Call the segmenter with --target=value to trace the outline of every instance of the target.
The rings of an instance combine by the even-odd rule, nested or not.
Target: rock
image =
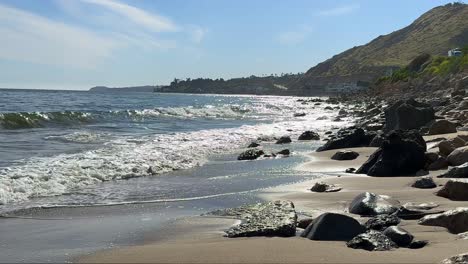
[[[451,97],[461,96],[465,96],[466,94],[465,89],[454,89],[451,93]]]
[[[378,131],[383,129],[384,125],[380,123],[370,123],[365,126],[366,128],[366,130],[371,131]]]
[[[397,226],[390,226],[383,231],[383,234],[387,236],[388,237],[400,247],[408,247],[413,240],[414,236],[404,229]]]
[[[426,240],[413,240],[408,246],[408,248],[413,249],[419,249],[425,247],[429,242]]]
[[[373,230],[382,231],[386,229],[387,227],[397,225],[399,224],[401,220],[397,216],[393,215],[384,214],[382,215],[378,215],[374,217],[369,219],[364,225],[368,230]]]
[[[437,186],[433,180],[432,177],[420,177],[422,178],[418,178],[411,186],[415,188],[426,189],[434,188],[437,187]]]
[[[356,159],[359,155],[360,154],[354,151],[346,150],[342,150],[344,151],[339,151],[334,154],[331,158],[331,159],[336,160],[352,160]]]
[[[318,133],[311,131],[305,131],[299,136],[298,140],[320,140],[320,137]]]
[[[302,113],[304,112],[300,113],[294,113],[294,115],[292,116],[297,117],[301,117],[306,116],[306,113]]]
[[[468,232],[464,232],[457,235],[457,236],[459,239],[468,240]]]
[[[466,142],[461,138],[460,137],[456,137],[451,139],[441,141],[438,145],[439,151],[442,155],[447,156],[451,154],[455,149],[465,146]]]
[[[446,158],[439,156],[436,160],[430,163],[427,167],[427,169],[432,171],[437,170],[445,169],[448,168],[449,164]]]
[[[426,161],[425,155],[426,147],[425,143],[421,143],[422,137],[414,130],[412,131],[393,131],[387,135],[381,147],[369,157],[369,159],[355,172],[359,174],[363,173],[372,176],[401,176],[412,175],[424,168]]]
[[[264,154],[263,150],[254,149],[250,149],[242,153],[238,156],[238,160],[254,160],[258,158]]]
[[[449,258],[445,259],[441,261],[441,264],[464,264],[468,263],[468,252],[466,253],[465,253],[453,256]]]
[[[468,178],[468,162],[458,166],[452,167],[450,170],[436,177],[441,178]]]
[[[326,110],[332,110],[334,109],[330,106],[327,106],[323,109]]]
[[[369,230],[371,231],[366,232],[355,237],[351,240],[347,242],[347,246],[351,248],[358,249],[362,249],[370,251],[385,251],[394,249],[398,247],[392,240],[382,233],[374,230]]]
[[[463,146],[465,147],[460,147],[456,149],[448,155],[447,160],[451,166],[458,166],[468,162],[468,146]]]
[[[401,207],[393,214],[396,216],[402,219],[407,220],[417,220],[427,215],[442,213],[444,211],[428,211],[428,209],[418,209],[414,207],[405,207],[405,205]]]
[[[291,143],[292,141],[290,137],[288,136],[283,136],[281,137],[277,140],[275,144],[284,144]]]
[[[462,207],[451,210],[439,214],[429,215],[422,218],[417,223],[421,225],[432,226],[439,226],[447,228],[449,232],[456,234],[461,233],[468,231],[468,207]]]
[[[347,173],[353,173],[357,170],[354,168],[349,168],[344,171]]]
[[[260,144],[256,142],[251,142],[248,147],[249,148],[255,148],[260,146]]]
[[[468,201],[468,180],[450,180],[445,183],[445,185],[435,194],[438,196],[444,197],[450,199],[450,200],[461,201]]]
[[[288,149],[284,149],[276,153],[278,155],[283,155],[287,156],[290,155],[290,150]]]
[[[435,119],[435,113],[433,108],[429,105],[422,103],[420,103],[412,99],[409,100],[396,102],[385,110],[385,118],[386,120],[385,131],[388,131],[400,129],[404,130],[413,129],[418,129]]]
[[[431,163],[435,161],[440,157],[437,153],[431,152],[427,152],[426,151],[425,156],[427,162]]]
[[[456,133],[457,131],[456,126],[457,128],[457,124],[456,124],[444,119],[440,120],[437,120],[430,126],[429,131],[429,135],[445,134],[450,133]]]
[[[365,232],[365,228],[356,220],[348,216],[339,214],[331,213],[324,213],[314,220],[304,231],[301,235],[301,237],[305,237],[312,240],[340,241],[349,241],[354,237],[364,232]]]
[[[233,217],[242,220],[241,224],[232,227],[226,231],[226,237],[241,237],[264,236],[275,236],[286,237],[295,236],[297,216],[292,202],[288,201],[273,201],[275,202],[260,203],[253,205],[243,206],[236,208],[225,209],[216,211],[209,213],[212,215]]]
[[[306,218],[302,218],[297,221],[297,227],[300,228],[305,229],[312,223],[314,219],[310,217],[304,217]]]
[[[374,193],[366,192],[360,194],[355,197],[349,206],[349,212],[354,214],[365,215],[371,215],[390,214],[396,211],[400,206],[399,201],[395,200],[388,196],[380,195]]]
[[[315,120],[319,120],[317,121],[322,120],[326,120],[329,118],[326,116],[321,116],[323,117],[319,117]]]
[[[410,210],[430,210],[439,206],[438,204],[432,202],[428,203],[423,203],[419,204],[408,202],[409,203],[405,203],[402,207],[403,207]]]
[[[312,188],[310,190],[314,192],[337,192],[341,190],[343,188],[338,187],[335,185],[329,184],[322,182],[316,182]]]
[[[371,141],[376,134],[372,134],[366,133],[362,128],[357,128],[355,129],[340,129],[336,135],[336,139],[330,140],[323,146],[317,149],[317,152],[328,150],[345,148],[362,147],[368,146]]]
[[[380,135],[375,136],[371,142],[370,141],[369,147],[381,147],[385,139],[384,135],[380,134]]]
[[[348,112],[346,110],[342,109],[338,112],[339,117],[340,116],[344,116],[348,114]]]

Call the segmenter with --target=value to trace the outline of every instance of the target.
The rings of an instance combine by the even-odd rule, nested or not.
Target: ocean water
[[[330,121],[338,111],[324,109],[327,105],[304,104],[294,97],[261,96],[204,95],[145,93],[101,93],[69,91],[0,90],[0,212],[32,207],[78,206],[185,201],[244,193],[312,176],[291,171],[294,166],[305,160],[303,155],[317,147],[321,142],[295,142],[289,145],[279,146],[270,142],[262,145],[266,152],[273,152],[287,147],[293,151],[293,156],[259,160],[253,162],[237,161],[236,157],[251,141],[289,135],[294,139],[305,130],[313,130],[322,134],[330,129],[342,126],[352,121],[345,119],[339,122]],[[294,113],[307,113],[301,117],[295,117]],[[316,119],[324,116],[328,118],[321,120]]]

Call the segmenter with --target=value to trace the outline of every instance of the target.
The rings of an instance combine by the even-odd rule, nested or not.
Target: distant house
[[[458,57],[462,56],[462,51],[458,48],[453,49],[448,51],[448,56],[451,57]]]

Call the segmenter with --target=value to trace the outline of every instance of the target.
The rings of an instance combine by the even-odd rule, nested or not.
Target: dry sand
[[[171,238],[154,243],[105,251],[81,258],[79,262],[120,263],[124,262],[201,263],[392,263],[437,263],[452,255],[468,252],[468,240],[458,239],[456,235],[447,232],[445,228],[417,225],[415,220],[403,220],[400,225],[411,233],[419,240],[429,240],[430,244],[420,250],[402,248],[385,252],[372,252],[347,248],[344,242],[313,241],[299,237],[287,238],[224,238],[221,231],[236,222],[232,220],[201,217],[196,217],[174,224],[179,231]],[[390,177],[384,178],[363,176],[341,173],[337,176],[319,180],[340,185],[344,190],[334,193],[313,193],[308,190],[315,181],[310,181],[269,189],[262,194],[262,198],[269,200],[283,199],[293,201],[298,211],[306,212],[315,216],[327,211],[347,214],[347,205],[360,192],[366,191],[393,196],[402,203],[411,202],[419,203],[434,202],[440,205],[437,209],[445,210],[461,206],[468,206],[468,202],[457,202],[436,196],[434,192],[440,188],[422,190],[409,187],[416,177]],[[361,154],[355,161],[333,161],[329,159],[337,150],[310,154],[311,161],[302,165],[298,169],[320,173],[327,172],[338,172],[350,167],[358,168],[375,149],[371,148],[354,148]],[[442,184],[447,180],[434,178],[437,184]],[[354,215],[352,216],[362,222],[367,220]],[[440,172],[430,172],[437,176]]]

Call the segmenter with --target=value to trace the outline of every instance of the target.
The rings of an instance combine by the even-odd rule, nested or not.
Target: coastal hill
[[[309,69],[302,78],[294,81],[288,85],[294,93],[304,94],[315,93],[327,86],[338,83],[362,81],[370,82],[383,75],[390,73],[394,70],[405,66],[414,58],[423,53],[434,55],[447,55],[448,50],[466,45],[468,41],[468,4],[454,3],[433,8],[421,16],[408,26],[387,35],[380,36],[365,45],[354,47],[339,54]]]
[[[145,86],[125,87],[114,88],[110,88],[105,86],[96,86],[89,89],[90,92],[152,92],[159,88],[161,86],[154,86],[149,85]]]

